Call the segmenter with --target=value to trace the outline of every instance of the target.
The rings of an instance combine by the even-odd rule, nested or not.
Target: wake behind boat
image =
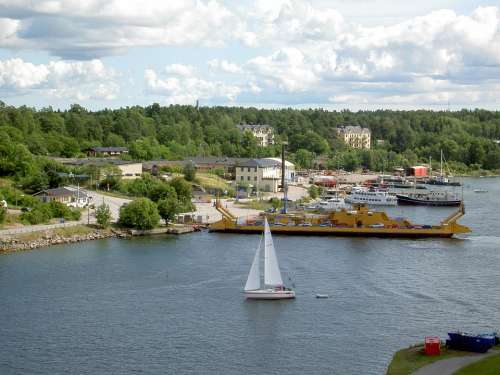
[[[262,237],[254,257],[252,264],[244,290],[245,297],[248,299],[264,299],[268,300],[287,299],[295,298],[295,292],[291,289],[285,287],[282,280],[277,257],[275,251],[270,229],[266,218],[265,217],[264,234],[264,286],[261,285],[260,264],[260,257]]]

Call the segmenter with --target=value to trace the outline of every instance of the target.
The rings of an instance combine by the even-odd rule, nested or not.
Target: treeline
[[[500,146],[493,141],[500,139],[500,112],[481,110],[463,110],[455,112],[411,111],[327,111],[320,109],[295,110],[291,109],[272,110],[234,107],[161,106],[157,104],[145,107],[136,106],[113,110],[107,109],[92,112],[76,104],[64,112],[48,108],[37,110],[26,107],[10,107],[0,102],[0,175],[26,175],[32,155],[72,157],[83,156],[86,148],[93,146],[127,146],[129,150],[128,158],[139,160],[166,159],[180,159],[190,156],[266,157],[279,155],[279,145],[265,148],[259,147],[256,139],[248,133],[243,134],[234,127],[239,123],[259,123],[271,125],[275,130],[277,143],[288,141],[289,157],[303,167],[311,167],[315,158],[322,156],[329,166],[351,170],[361,167],[376,170],[389,169],[395,166],[406,166],[433,158],[438,162],[441,149],[447,160],[460,168],[485,169],[500,169]],[[371,129],[373,149],[369,151],[350,151],[336,136],[336,128],[343,124],[360,125]],[[44,169],[44,174],[53,169],[49,162],[43,162],[36,169]],[[376,140],[384,140],[383,144],[377,144]]]

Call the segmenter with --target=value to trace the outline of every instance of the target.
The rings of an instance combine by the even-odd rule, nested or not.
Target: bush
[[[139,198],[126,205],[123,205],[120,209],[119,220],[119,224],[125,227],[140,229],[152,229],[159,223],[160,217],[158,210],[154,202],[147,198]]]
[[[188,181],[194,181],[196,176],[196,170],[195,166],[192,161],[188,161],[183,168],[183,170],[184,178]]]
[[[309,188],[308,193],[309,191],[309,195],[312,199],[316,199],[319,196],[321,192],[319,187],[315,185],[311,185]]]
[[[1,206],[0,207],[0,223],[3,223],[5,220],[7,212],[7,209],[5,207]]]
[[[31,211],[23,212],[20,216],[20,218],[23,223],[34,225],[48,222],[52,217],[52,212],[49,204],[44,203],[40,203],[35,205]]]
[[[97,223],[103,228],[105,228],[109,227],[111,220],[111,212],[109,207],[107,204],[103,203],[96,208],[95,214]]]

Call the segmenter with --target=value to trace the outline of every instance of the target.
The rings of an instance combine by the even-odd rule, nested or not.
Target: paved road
[[[435,362],[429,365],[423,367],[413,373],[412,375],[451,375],[461,368],[485,358],[493,355],[500,354],[500,350],[491,350],[487,353],[483,354],[472,354],[467,356],[461,357],[451,358]]]
[[[65,227],[69,227],[82,224],[95,223],[95,213],[93,209],[88,210],[83,210],[80,221],[68,221],[64,223],[46,224],[34,225],[0,230],[0,237],[23,233],[42,231]],[[131,202],[128,199],[118,198],[105,195],[92,191],[86,191],[92,198],[92,203],[96,206],[100,205],[103,202],[109,205],[112,217],[112,221],[117,221],[119,216],[119,208],[125,203]]]

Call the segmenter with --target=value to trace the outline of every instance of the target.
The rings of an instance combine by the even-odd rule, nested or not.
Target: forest
[[[77,104],[72,105],[68,110],[55,110],[51,108],[35,109],[24,106],[12,107],[0,101],[0,175],[27,178],[41,171],[50,178],[58,179],[56,172],[65,169],[46,156],[71,157],[85,156],[85,150],[92,146],[127,146],[130,152],[126,157],[133,160],[182,159],[191,156],[261,157],[279,155],[281,141],[287,141],[287,157],[303,168],[310,168],[316,158],[321,157],[332,168],[355,170],[360,168],[378,171],[387,171],[396,166],[404,167],[428,161],[430,156],[438,164],[441,150],[450,165],[459,172],[475,170],[500,170],[500,112],[483,110],[439,111],[402,111],[386,110],[353,112],[348,110],[330,111],[319,109],[263,109],[236,107],[200,107],[175,105],[161,106],[156,103],[146,107],[139,106],[91,111]],[[336,128],[341,125],[360,125],[372,130],[372,150],[350,150],[336,137]],[[275,129],[276,145],[265,148],[258,146],[255,138],[249,133],[242,134],[235,126],[240,123],[269,124]]]

